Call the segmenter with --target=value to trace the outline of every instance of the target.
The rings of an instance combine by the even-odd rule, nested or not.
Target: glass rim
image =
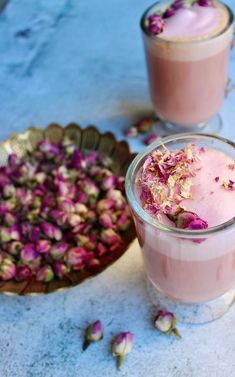
[[[137,155],[131,163],[128,169],[126,174],[125,185],[126,193],[129,204],[132,210],[143,220],[148,224],[164,232],[174,236],[187,238],[194,239],[202,238],[206,236],[214,235],[217,231],[222,231],[235,227],[235,217],[234,217],[223,223],[206,229],[198,230],[189,230],[172,227],[164,224],[159,221],[144,210],[137,199],[134,193],[133,188],[133,177],[136,172],[136,167],[138,163],[154,150],[166,143],[168,143],[172,141],[183,140],[194,137],[199,138],[210,139],[214,139],[225,144],[228,144],[235,149],[235,143],[225,138],[216,135],[199,133],[191,132],[181,133],[165,137],[152,143],[146,148],[142,151],[137,154]]]
[[[146,9],[141,17],[140,22],[140,27],[144,34],[148,37],[152,39],[161,43],[182,44],[192,44],[205,43],[209,41],[213,40],[219,37],[225,33],[230,27],[233,23],[234,19],[234,16],[232,11],[228,5],[221,1],[219,3],[223,4],[223,5],[227,10],[229,14],[229,16],[228,25],[223,29],[222,29],[220,33],[213,36],[209,38],[198,40],[185,41],[183,40],[169,40],[158,37],[158,35],[152,35],[148,30],[145,24],[145,22],[147,15],[151,9],[158,5],[162,4],[160,0],[159,0],[153,4]]]

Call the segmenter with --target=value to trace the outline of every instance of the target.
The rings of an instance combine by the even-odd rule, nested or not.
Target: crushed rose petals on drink
[[[33,277],[40,282],[49,282],[56,278],[60,279],[67,276],[70,271],[91,270],[100,266],[100,257],[107,253],[111,253],[122,245],[122,232],[128,228],[131,222],[131,214],[125,197],[124,184],[124,177],[114,174],[112,170],[112,160],[96,151],[83,154],[68,138],[60,144],[43,141],[39,142],[35,150],[22,158],[14,154],[9,156],[7,165],[0,167],[0,219],[1,223],[0,234],[0,279],[5,280],[14,279],[18,281],[26,281]]]

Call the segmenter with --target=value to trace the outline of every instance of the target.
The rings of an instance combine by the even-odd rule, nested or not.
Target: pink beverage
[[[138,238],[142,251],[147,278],[156,294],[178,303],[195,304],[213,302],[220,298],[224,298],[222,312],[223,314],[235,298],[235,292],[231,293],[235,286],[235,144],[219,137],[197,134],[179,134],[179,136],[174,136],[163,139],[163,145],[159,142],[153,144],[135,158],[129,169],[126,179],[126,189],[128,198],[133,214]],[[209,316],[203,317],[202,322],[216,317],[211,307]],[[223,297],[229,292],[229,300]]]
[[[184,0],[178,0],[175,2],[164,6],[156,4],[146,11],[142,18],[141,23],[147,63],[151,97],[154,109],[161,119],[174,125],[188,130],[203,125],[218,112],[223,101],[227,81],[228,61],[233,29],[232,23],[233,17],[229,8],[222,4],[208,0],[199,0],[191,6],[186,6]],[[154,18],[159,8],[162,13],[160,20]],[[167,7],[167,18],[164,11]],[[198,5],[203,3],[205,6]]]

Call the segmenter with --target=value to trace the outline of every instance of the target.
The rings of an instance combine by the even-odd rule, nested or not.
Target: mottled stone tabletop
[[[126,254],[103,273],[79,286],[64,292],[38,297],[14,297],[0,296],[0,377],[109,377],[114,375],[140,377],[220,377],[235,376],[235,306],[221,319],[205,326],[192,326],[180,325],[182,340],[165,337],[155,332],[151,324],[153,309],[147,295],[139,248],[136,240]],[[144,60],[138,22],[142,11],[150,4],[144,0],[11,0],[0,16],[0,138],[5,140],[12,132],[25,130],[28,126],[37,125],[44,127],[53,120],[64,125],[74,120],[84,126],[91,123],[95,124],[102,130],[112,130],[121,140],[123,129],[143,115],[151,113],[151,105],[149,100]],[[115,363],[110,353],[110,341],[116,332],[130,330],[136,334],[135,347],[120,372],[116,372]],[[81,352],[83,330],[87,323],[100,318],[105,326],[105,336],[103,341],[90,347],[85,354]],[[235,139],[235,95],[233,92],[226,100],[221,111],[224,123],[222,135]],[[229,74],[235,78],[235,54],[233,50]],[[134,150],[139,150],[144,146],[139,138],[131,144]],[[234,0],[226,1],[235,10]]]

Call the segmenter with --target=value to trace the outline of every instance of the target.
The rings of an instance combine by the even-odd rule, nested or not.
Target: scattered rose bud
[[[46,265],[42,267],[41,267],[37,273],[36,278],[37,281],[42,282],[50,282],[54,277],[54,273],[51,266],[47,265]]]
[[[136,127],[134,126],[131,127],[124,132],[125,136],[131,138],[133,138],[137,136],[138,135],[138,131]]]
[[[97,321],[90,325],[86,328],[85,333],[83,347],[83,351],[85,351],[91,343],[96,342],[102,339],[103,337],[103,328],[102,324],[100,320],[97,320]]]
[[[151,133],[144,138],[144,143],[145,145],[149,145],[155,141],[159,139],[159,135],[158,135],[154,133]]]
[[[118,334],[114,339],[112,343],[112,353],[117,359],[117,367],[119,370],[124,361],[125,356],[129,353],[131,352],[133,345],[134,340],[134,336],[135,335],[130,332],[125,332]]]
[[[157,330],[165,334],[170,335],[174,335],[178,337],[181,337],[179,332],[177,328],[176,329],[177,320],[174,314],[170,312],[162,310],[159,310],[156,315],[155,319],[154,320],[154,325]]]
[[[153,126],[153,119],[149,118],[145,118],[143,119],[137,123],[136,127],[139,133],[143,133],[144,134],[150,131],[151,131],[151,130]]]

